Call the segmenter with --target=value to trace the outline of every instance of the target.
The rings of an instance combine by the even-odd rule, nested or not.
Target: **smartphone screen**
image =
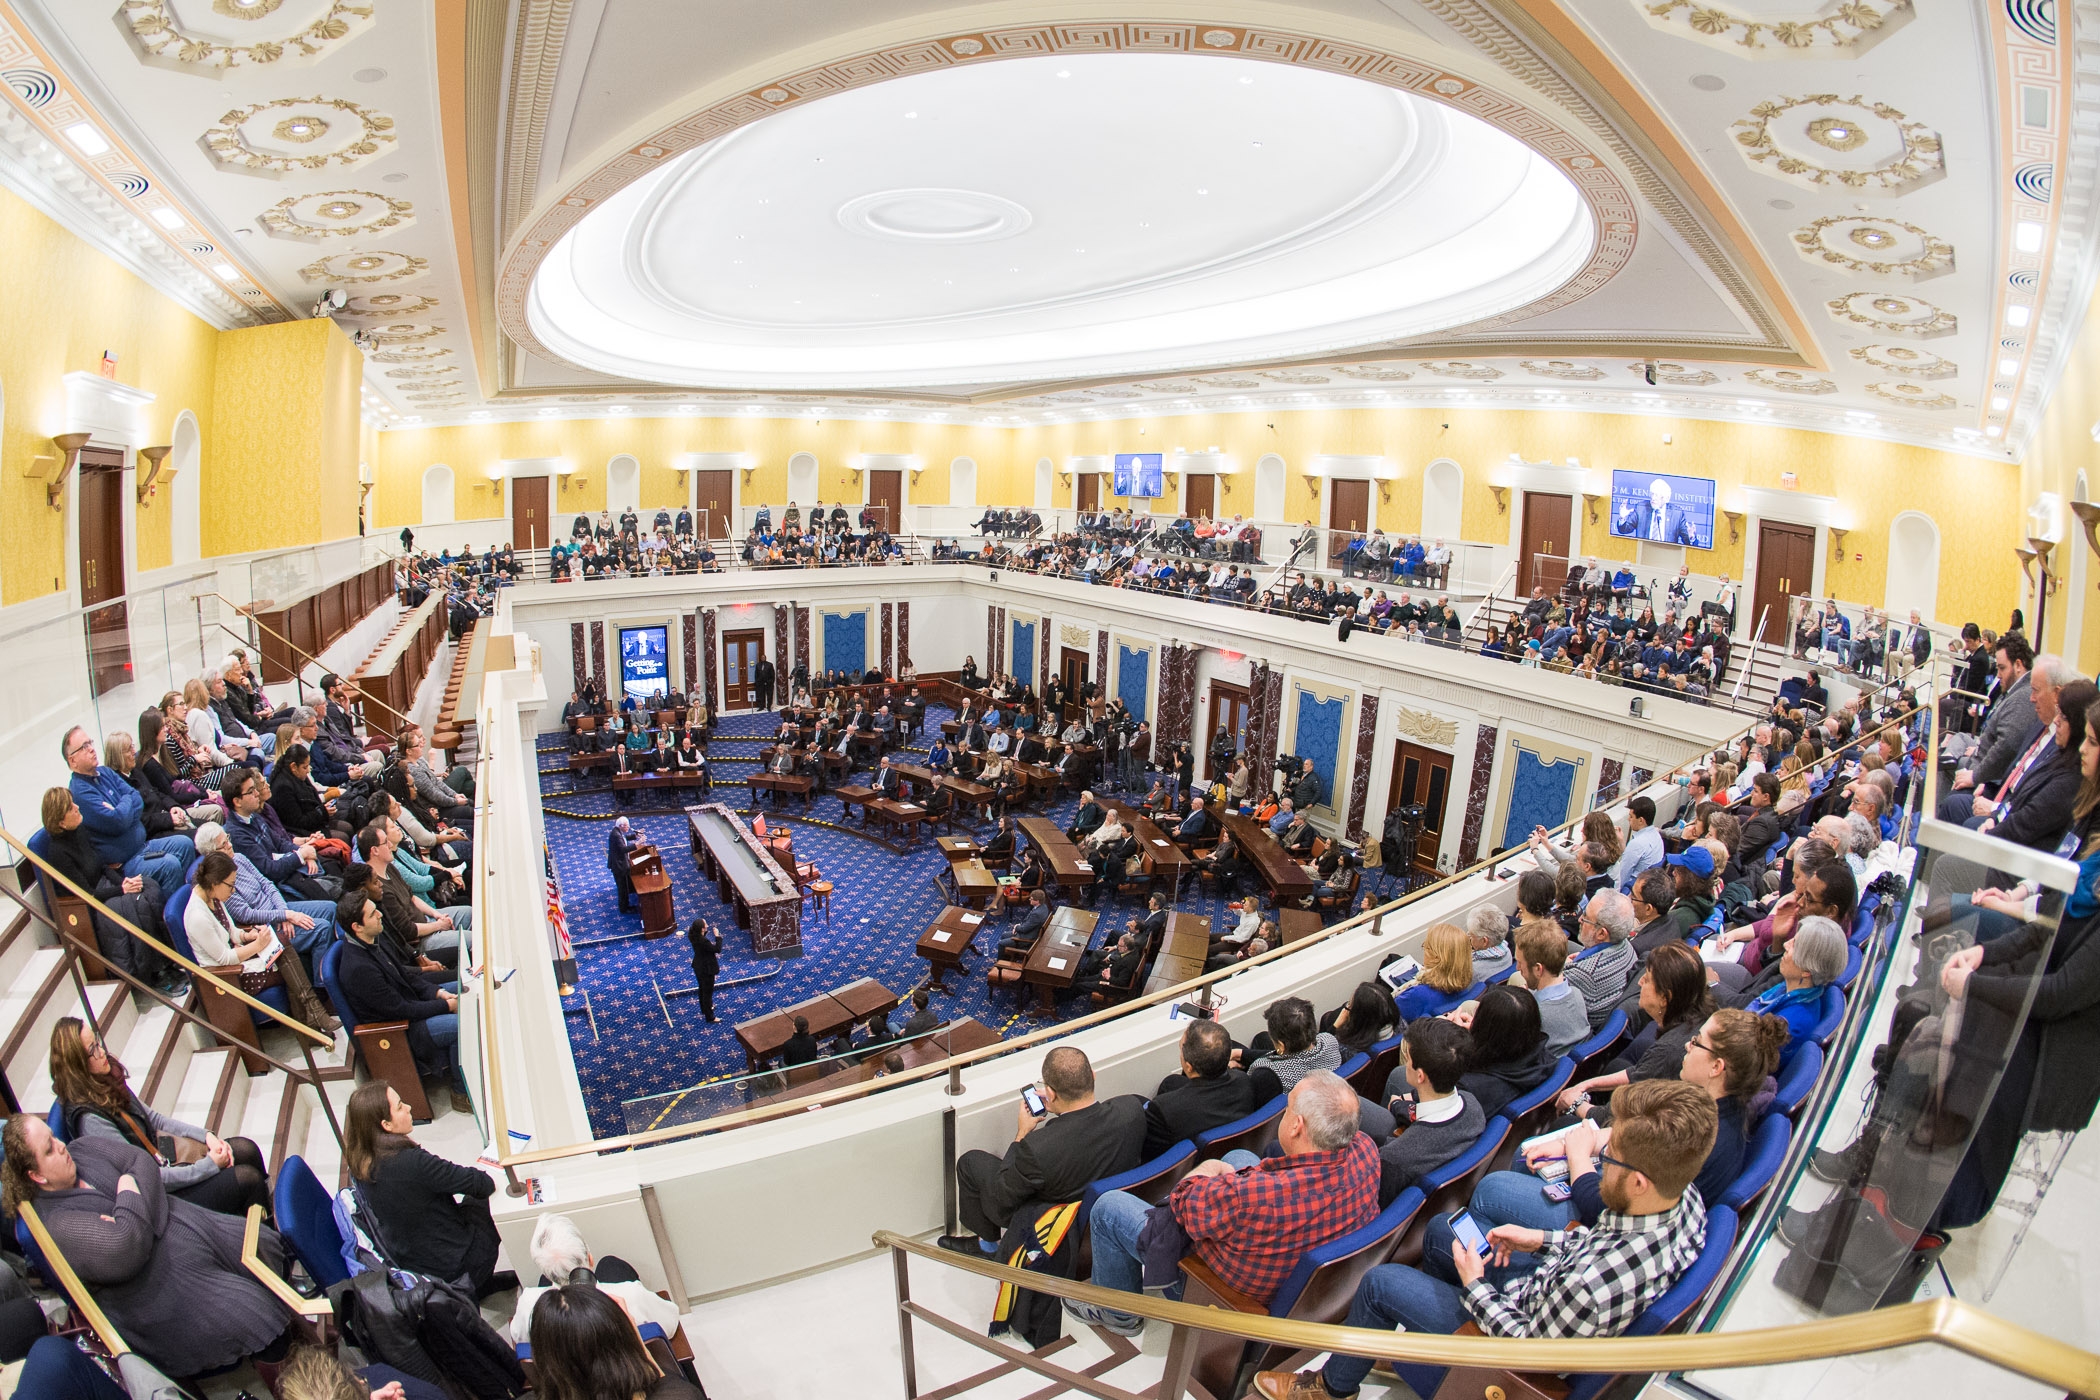
[[[1047,1115],[1047,1104],[1034,1086],[1023,1086],[1021,1095],[1028,1110],[1032,1116],[1040,1118]]]
[[[1452,1215],[1451,1222],[1455,1235],[1477,1255],[1485,1257],[1489,1250],[1486,1233],[1476,1218],[1468,1211],[1461,1210]]]

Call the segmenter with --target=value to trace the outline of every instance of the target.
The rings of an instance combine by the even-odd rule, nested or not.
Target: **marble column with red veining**
[[[1051,658],[1051,618],[1043,617],[1039,621],[1037,655],[1039,678],[1035,688],[1039,696],[1047,688],[1052,671]],[[1018,678],[1024,683],[1027,678]]]
[[[704,650],[703,670],[705,699],[711,715],[720,716],[720,705],[718,695],[717,672],[719,651],[717,609],[709,608],[702,612],[702,639]]]
[[[1346,834],[1352,840],[1362,840],[1372,765],[1375,755],[1373,746],[1379,705],[1377,694],[1363,691],[1358,698],[1359,712],[1354,759],[1350,784]]]
[[[1261,752],[1267,725],[1267,684],[1268,670],[1265,664],[1257,661],[1250,664],[1249,685],[1249,713],[1246,731],[1245,750],[1251,764]]]
[[[1096,635],[1094,676],[1098,696],[1105,701],[1113,694],[1109,673],[1109,636],[1106,628],[1099,628]]]
[[[996,670],[996,642],[1000,612],[996,606],[987,605],[986,656],[984,670],[987,680]]]
[[[1605,803],[1617,800],[1621,795],[1618,789],[1623,771],[1621,759],[1609,756],[1600,758],[1597,797],[1598,802]]]
[[[1461,838],[1456,864],[1462,869],[1470,866],[1478,860],[1498,735],[1497,726],[1483,722],[1477,729],[1473,768],[1465,804]]]
[[[994,656],[991,663],[990,674],[998,674],[1007,671],[1008,618],[1007,611],[1004,607],[998,607],[994,640]]]
[[[1165,648],[1161,656],[1161,680],[1158,720],[1155,726],[1155,755],[1159,752],[1158,745],[1187,742],[1191,729],[1195,692],[1196,650],[1174,644]]]
[[[910,664],[909,617],[909,603],[907,599],[896,604],[897,639],[897,654],[899,671]]]
[[[585,623],[575,622],[571,626],[573,689],[579,693],[584,687],[588,674],[588,658]]]
[[[880,605],[880,657],[879,666],[886,679],[894,676],[893,653],[894,640],[893,631],[893,604],[886,602]]]
[[[593,621],[590,625],[591,670],[601,694],[606,697],[609,708],[617,708],[618,701],[611,697],[607,687],[604,669],[605,631],[603,621]]]
[[[682,619],[682,635],[685,684],[688,690],[699,680],[698,657],[698,618],[693,612],[687,612]],[[673,697],[682,704],[683,696]]]
[[[790,653],[790,638],[789,633],[790,619],[787,607],[777,605],[773,611],[775,637],[773,652],[776,673],[775,692],[785,678],[780,674],[787,669],[783,661]]]
[[[811,611],[808,606],[800,605],[794,607],[794,661],[806,669],[810,664],[810,645]]]

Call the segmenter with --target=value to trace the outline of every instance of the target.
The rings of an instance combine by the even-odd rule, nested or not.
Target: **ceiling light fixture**
[[[239,279],[241,275],[238,269],[230,264],[224,262],[213,265],[212,272],[222,279],[230,281]]]
[[[83,154],[92,157],[107,153],[111,148],[108,142],[90,122],[83,121],[64,127],[63,134]]]
[[[544,407],[539,410],[540,416],[555,416],[560,410],[554,407]]]
[[[2010,400],[2008,396],[1994,396],[1990,401],[1990,409],[1995,412],[2003,412],[2010,408]]]
[[[2039,252],[2043,246],[2046,231],[2044,225],[2038,222],[2024,220],[2016,223],[2014,243],[2018,251],[2029,253]]]
[[[2020,362],[2017,358],[2005,357],[1998,362],[1998,374],[2008,376],[2017,375],[2020,369]]]
[[[153,211],[151,217],[164,228],[172,230],[182,228],[186,221],[181,213],[171,208],[160,208]]]
[[[486,420],[492,416],[490,412],[485,410],[470,413],[470,418],[478,420]]]
[[[2002,436],[2002,428],[1996,425],[1992,425],[1986,428],[1986,435],[1992,438],[1996,438]]]
[[[2014,304],[2006,307],[2006,323],[2010,326],[2017,328],[2025,327],[2029,324],[2032,312],[2030,306]]]

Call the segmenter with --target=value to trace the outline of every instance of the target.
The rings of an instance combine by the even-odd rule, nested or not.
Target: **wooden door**
[[[1229,765],[1215,768],[1210,755],[1217,736],[1222,733],[1232,736],[1234,750],[1244,748],[1251,709],[1250,693],[1247,688],[1229,683],[1213,681],[1210,688],[1209,717],[1203,752],[1198,755],[1196,771],[1203,780],[1222,779],[1229,773]]]
[[[1450,788],[1451,755],[1404,741],[1396,741],[1386,812],[1389,816],[1400,808],[1418,805],[1423,808],[1421,831],[1417,842],[1413,870],[1436,871]]]
[[[1216,475],[1208,473],[1190,473],[1184,476],[1184,497],[1186,505],[1186,512],[1192,519],[1204,516],[1216,517]]]
[[[1066,698],[1064,709],[1067,717],[1080,713],[1079,702],[1080,687],[1089,679],[1091,655],[1080,649],[1067,646],[1060,649],[1059,669],[1060,687]],[[1043,644],[1048,647],[1047,636]]]
[[[1370,481],[1358,479],[1330,479],[1327,488],[1330,494],[1329,526],[1331,530],[1362,534],[1370,529]]]
[[[124,485],[122,452],[89,448],[81,450],[76,469],[78,508],[80,591],[83,606],[93,609],[86,618],[88,661],[93,692],[97,696],[130,680],[131,661],[129,652],[123,538]]]
[[[732,473],[728,470],[698,470],[694,473],[697,509],[704,512],[706,537],[716,540],[728,540],[733,526],[732,489]]]
[[[1521,599],[1530,598],[1534,585],[1543,585],[1550,594],[1557,593],[1566,578],[1566,557],[1571,551],[1572,496],[1566,494],[1527,492],[1523,496],[1517,582],[1517,596]],[[1539,555],[1559,556],[1560,562],[1539,563]]]
[[[548,478],[544,476],[512,478],[511,483],[512,511],[511,541],[514,549],[527,550],[546,548],[551,542],[548,490]]]
[[[1099,510],[1099,505],[1101,474],[1094,472],[1085,472],[1077,475],[1075,483],[1075,509],[1081,512],[1091,513]]]
[[[723,638],[725,680],[722,701],[723,710],[755,708],[757,701],[755,670],[757,663],[764,657],[765,633],[763,629],[725,631]]]
[[[1774,644],[1791,646],[1791,597],[1811,591],[1815,554],[1815,533],[1811,527],[1773,521],[1760,521],[1757,571],[1753,609],[1745,625],[1754,633],[1760,616],[1764,616],[1763,640]]]
[[[903,495],[901,470],[870,470],[867,477],[867,505],[874,510],[880,527],[894,534],[903,533],[901,509]]]

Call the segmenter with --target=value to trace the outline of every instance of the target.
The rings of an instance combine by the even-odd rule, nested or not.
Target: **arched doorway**
[[[1253,515],[1258,522],[1279,522],[1283,520],[1286,506],[1286,466],[1283,457],[1273,453],[1262,456],[1256,463],[1254,473]]]
[[[640,511],[640,471],[638,459],[630,453],[615,455],[609,462],[607,472],[607,498],[608,508],[616,522],[624,511]]]

